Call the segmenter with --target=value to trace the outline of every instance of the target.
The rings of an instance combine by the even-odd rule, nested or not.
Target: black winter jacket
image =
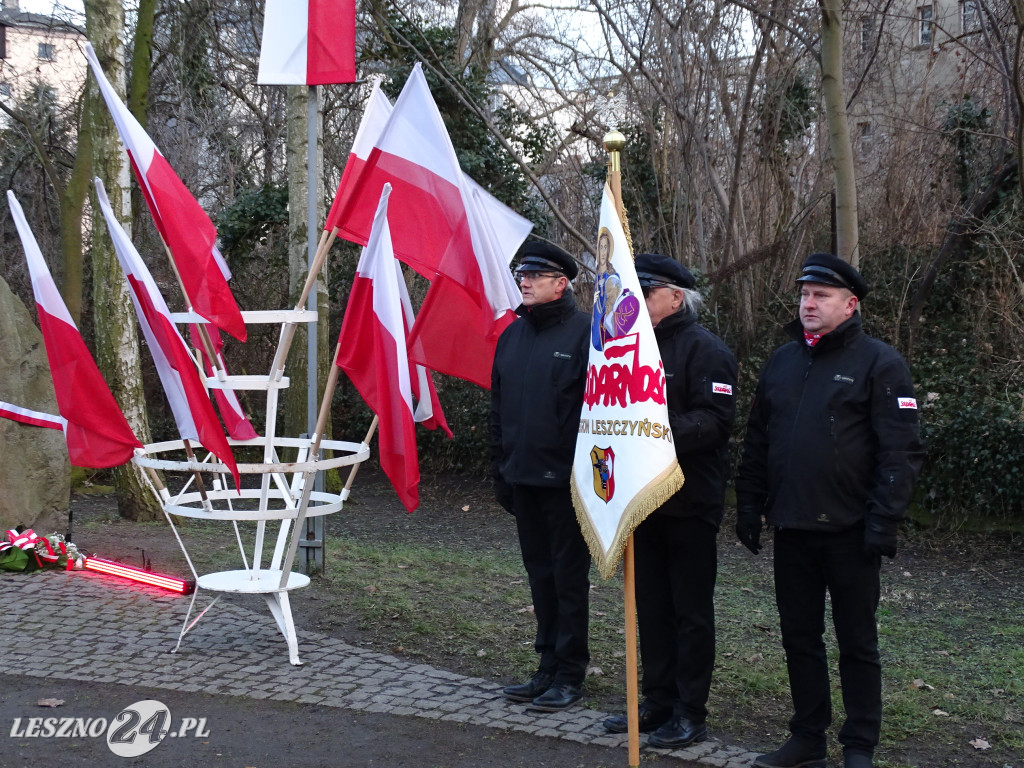
[[[753,401],[736,485],[738,506],[764,512],[770,525],[808,530],[839,531],[865,524],[892,535],[905,515],[924,456],[919,434],[919,414],[908,367],[896,349],[863,333],[858,312],[811,348],[805,344],[799,319],[785,329],[796,340],[777,349],[763,369]]]
[[[520,306],[516,313],[521,316],[502,333],[497,343],[492,373],[491,400],[491,456],[493,469],[510,485],[569,486],[586,378],[591,317],[576,309],[573,294],[567,293],[560,299],[531,307]]]
[[[723,514],[725,489],[728,476],[728,442],[734,419],[737,382],[737,362],[723,341],[697,323],[695,315],[685,309],[663,319],[654,329],[666,375],[667,404],[677,458],[685,478],[684,486],[654,513],[663,515],[700,517],[718,528]]]

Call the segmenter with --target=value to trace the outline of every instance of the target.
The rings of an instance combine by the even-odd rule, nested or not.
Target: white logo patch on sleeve
[[[733,394],[733,387],[729,384],[724,383],[712,382],[712,392],[715,394],[722,394],[732,396]]]
[[[917,409],[917,401],[915,398],[901,397],[898,400],[898,407],[901,409]]]

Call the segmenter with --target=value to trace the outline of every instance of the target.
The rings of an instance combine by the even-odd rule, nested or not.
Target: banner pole
[[[639,742],[638,702],[637,625],[636,602],[635,596],[634,537],[631,533],[627,540],[623,560],[624,582],[624,604],[626,651],[626,706],[628,729],[628,751],[630,768],[638,768],[640,763]]]
[[[639,686],[638,682],[637,625],[635,589],[634,548],[634,538],[632,532],[627,540],[623,560],[624,584],[624,610],[626,649],[625,657],[626,677],[626,710],[628,730],[628,756],[630,768],[638,768],[640,764],[638,703]],[[603,139],[604,148],[609,152],[608,174],[607,178],[619,218],[625,231],[629,232],[621,192],[621,174],[620,153],[625,144],[625,137],[618,130],[611,130]]]

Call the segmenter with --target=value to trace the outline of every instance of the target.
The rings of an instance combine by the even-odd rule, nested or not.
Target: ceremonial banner
[[[257,84],[318,85],[356,82],[355,54],[356,0],[267,0],[264,12],[264,23]]]
[[[676,458],[665,395],[665,372],[633,263],[630,247],[606,184],[601,206],[595,295],[589,363],[572,476],[572,498],[584,536],[602,576],[608,579],[614,572],[629,536],[639,523],[683,486],[683,475]]]

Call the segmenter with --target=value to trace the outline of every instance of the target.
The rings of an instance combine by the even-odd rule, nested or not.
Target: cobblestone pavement
[[[187,610],[189,598],[95,574],[81,572],[40,572],[28,575],[0,573],[0,589],[5,597],[6,627],[18,630],[0,633],[0,654],[7,674],[46,677],[57,675],[76,680],[286,701],[393,715],[452,721],[608,747],[626,749],[627,736],[606,734],[601,724],[608,714],[580,707],[561,713],[538,713],[504,700],[498,684],[399,659],[297,627],[302,666],[289,665],[285,642],[260,597],[250,597],[240,604],[220,600],[186,636],[178,653],[171,654]],[[756,754],[712,739],[685,749],[658,752],[703,765],[736,768],[749,765]],[[209,604],[209,593],[200,593],[197,609]]]

